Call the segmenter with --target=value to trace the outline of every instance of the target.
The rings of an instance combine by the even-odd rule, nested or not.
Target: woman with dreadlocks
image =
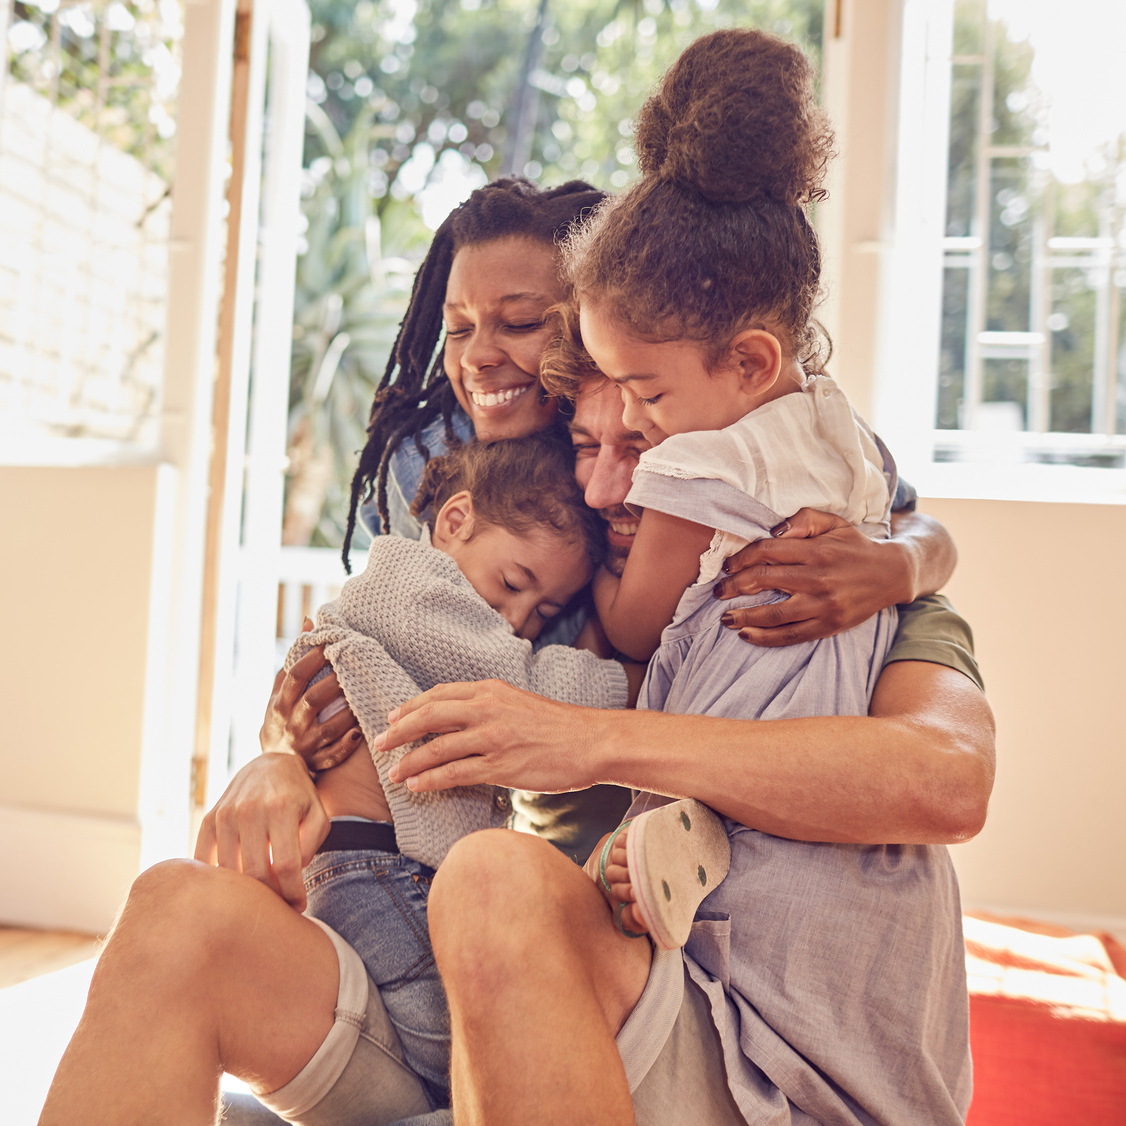
[[[544,395],[538,377],[540,358],[552,331],[544,314],[563,295],[554,243],[604,196],[583,181],[572,181],[552,190],[540,190],[524,179],[500,179],[474,192],[439,228],[414,283],[410,303],[372,407],[367,441],[354,476],[344,550],[345,567],[360,503],[371,497],[361,513],[370,530],[418,538],[421,525],[409,512],[427,459],[474,438],[489,440],[519,437],[548,428],[555,420],[556,402]],[[435,355],[444,326],[445,346]]]

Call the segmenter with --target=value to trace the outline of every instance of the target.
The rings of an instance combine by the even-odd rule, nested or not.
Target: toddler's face
[[[590,580],[592,569],[582,544],[564,538],[550,529],[539,527],[519,536],[500,526],[480,523],[471,516],[447,537],[435,536],[435,545],[452,557],[469,582],[491,607],[502,615],[521,639],[534,640],[548,621],[559,613],[570,598]]]

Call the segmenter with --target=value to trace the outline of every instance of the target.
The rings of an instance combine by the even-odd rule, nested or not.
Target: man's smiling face
[[[640,455],[650,444],[641,433],[628,430],[623,423],[623,407],[619,390],[608,379],[600,378],[586,382],[574,405],[574,417],[569,426],[576,455],[575,476],[584,490],[586,504],[598,511],[607,522],[610,551],[605,564],[612,573],[621,575],[637,530],[638,519],[623,506],[632,482],[632,473]]]

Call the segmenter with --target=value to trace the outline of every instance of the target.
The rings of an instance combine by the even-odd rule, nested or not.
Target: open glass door
[[[225,294],[220,319],[214,431],[203,606],[199,706],[192,790],[196,817],[221,793],[231,772],[258,753],[257,731],[274,673],[274,643],[285,459],[285,440],[309,36],[309,15],[304,0],[240,0],[237,12],[231,118],[231,161]]]

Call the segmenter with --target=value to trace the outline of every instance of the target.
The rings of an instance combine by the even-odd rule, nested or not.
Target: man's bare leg
[[[327,935],[262,884],[245,876],[188,861],[169,861],[142,874],[135,883],[95,970],[86,1009],[56,1073],[39,1126],[153,1126],[212,1126],[216,1120],[220,1074],[226,1069],[262,1092],[277,1090],[295,1076],[314,1054],[333,1024],[339,977],[337,955]]]
[[[492,830],[465,837],[450,852],[436,876],[428,906],[432,942],[449,1001],[453,1041],[452,1076],[455,1121],[461,1126],[539,1123],[621,1126],[633,1122],[631,1098],[614,1038],[645,988],[650,965],[650,943],[627,940],[617,931],[605,900],[587,875],[542,840],[505,830]]]

